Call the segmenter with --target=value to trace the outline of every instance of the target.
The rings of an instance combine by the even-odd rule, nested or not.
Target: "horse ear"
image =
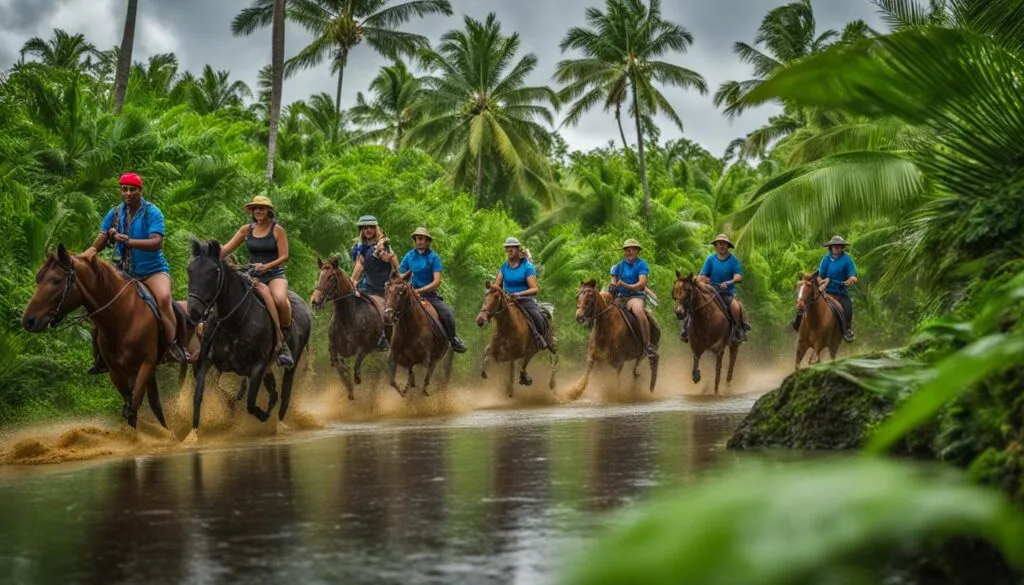
[[[675,270],[675,273],[677,280],[681,280],[682,279],[682,275],[680,270],[676,269],[678,270]]]
[[[490,290],[492,285],[492,283],[490,280],[486,280],[485,283],[485,290]]]
[[[691,271],[686,278],[687,280],[691,280],[692,281],[694,277],[694,273]]]
[[[190,238],[191,244],[191,255],[194,257],[198,257],[201,253],[201,243],[195,238]]]
[[[323,261],[318,255],[317,257],[317,261],[318,269],[323,269],[324,262]]]
[[[71,257],[63,243],[59,243],[57,249],[57,257],[60,264],[65,267],[71,267]]]
[[[217,259],[220,257],[220,252],[221,246],[218,240],[211,240],[208,245],[208,253],[210,257]]]
[[[405,281],[410,281],[412,276],[412,271],[408,271],[401,275],[401,279]]]
[[[597,283],[595,279],[591,279],[584,284],[587,286],[596,288]]]

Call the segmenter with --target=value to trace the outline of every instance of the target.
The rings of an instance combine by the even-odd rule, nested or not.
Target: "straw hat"
[[[622,247],[624,249],[632,247],[638,248],[638,249],[642,250],[642,246],[640,244],[637,240],[633,238],[628,238],[624,243]]]
[[[250,203],[245,204],[244,208],[247,212],[253,207],[259,206],[263,206],[268,208],[272,210],[274,207],[270,199],[263,195],[256,195]]]
[[[425,227],[417,227],[412,234],[413,239],[417,236],[422,236],[426,237],[432,241],[433,238]]]
[[[509,236],[506,240],[503,247],[507,248],[510,247],[521,247],[521,242],[517,238]]]
[[[376,217],[372,215],[364,215],[360,216],[357,222],[357,227],[361,228],[364,227],[371,226],[375,227],[379,225]]]
[[[721,241],[726,243],[729,248],[735,248],[735,246],[729,239],[727,235],[723,233],[716,236],[714,240],[709,244],[714,245]]]
[[[848,242],[838,235],[836,235],[831,238],[831,240],[825,244],[824,243],[824,247],[829,248],[836,245],[847,246]]]

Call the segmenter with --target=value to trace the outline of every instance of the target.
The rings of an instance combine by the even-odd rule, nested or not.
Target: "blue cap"
[[[364,215],[359,217],[357,224],[358,227],[373,226],[378,226],[377,217],[370,215]]]

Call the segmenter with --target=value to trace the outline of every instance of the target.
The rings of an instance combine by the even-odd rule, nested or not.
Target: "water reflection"
[[[199,451],[173,456],[130,459],[0,481],[0,573],[24,583],[261,583],[268,582],[423,583],[552,583],[566,555],[580,547],[613,509],[642,497],[652,489],[677,485],[733,460],[721,446],[750,403],[734,401],[477,413],[448,422],[430,421],[368,425],[301,442],[261,444],[239,449]]]

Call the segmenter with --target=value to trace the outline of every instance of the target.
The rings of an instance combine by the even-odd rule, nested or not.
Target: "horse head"
[[[325,262],[318,258],[319,275],[316,286],[311,296],[311,303],[314,310],[319,311],[327,301],[336,301],[354,295],[356,291],[355,283],[340,267],[340,260],[336,256]]]
[[[401,316],[404,311],[401,309],[408,304],[406,297],[415,297],[415,292],[410,284],[412,273],[410,271],[403,274],[394,274],[389,282],[385,285],[385,301],[384,318],[385,324],[389,326],[394,324]]]
[[[820,297],[820,282],[818,272],[810,274],[804,274],[801,279],[797,282],[797,290],[796,307],[799,314],[803,314],[807,307],[815,302]]]
[[[578,324],[590,323],[593,319],[596,306],[598,293],[596,280],[592,279],[585,282],[581,281],[577,296],[577,309],[575,318]]]
[[[76,276],[73,266],[74,260],[63,244],[58,244],[57,254],[49,253],[35,276],[36,288],[23,313],[22,325],[25,330],[31,332],[42,332],[48,327],[56,327],[69,313],[82,305],[82,300],[76,284]]]
[[[479,327],[485,327],[489,322],[491,318],[507,309],[508,303],[505,292],[489,280],[485,282],[485,295],[483,300],[483,304],[477,316],[476,322]]]
[[[674,312],[677,319],[681,320],[688,312],[692,310],[694,301],[697,295],[697,284],[691,271],[685,278],[680,271],[676,270],[676,280],[673,286],[672,297],[676,302]]]
[[[189,320],[195,323],[205,321],[216,305],[216,300],[220,293],[224,282],[226,266],[220,256],[221,247],[217,239],[202,243],[192,238],[191,259],[187,267],[188,285],[187,311]]]

